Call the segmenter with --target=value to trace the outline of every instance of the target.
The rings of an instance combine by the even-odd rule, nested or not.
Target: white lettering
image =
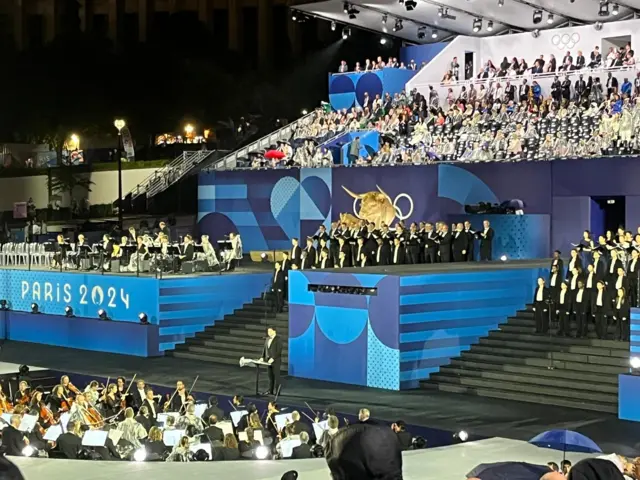
[[[91,293],[91,298],[94,305],[102,305],[102,304],[104,300],[104,293],[101,287],[99,286],[94,286]]]
[[[80,288],[80,296],[81,294],[80,304],[85,305],[88,303],[86,297],[87,297],[88,289],[86,285],[81,285]]]
[[[127,310],[129,309],[129,294],[126,293],[124,289],[120,289],[120,295],[121,299]]]
[[[41,296],[40,288],[40,284],[37,282],[32,284],[32,289],[33,295],[32,293],[32,298],[34,301],[37,300],[39,301],[41,299],[40,294]]]
[[[22,281],[21,284],[21,298],[24,299],[30,289],[30,286],[28,282],[26,281]]]
[[[53,297],[52,293],[53,289],[53,285],[51,283],[47,282],[44,285],[44,301],[53,301]]]
[[[63,290],[64,290],[64,294],[63,299],[66,304],[70,303],[72,299],[71,289],[71,285],[69,284],[65,284]]]
[[[110,286],[107,292],[107,295],[109,299],[108,306],[111,308],[115,308],[116,306],[115,300],[116,296],[116,289]]]

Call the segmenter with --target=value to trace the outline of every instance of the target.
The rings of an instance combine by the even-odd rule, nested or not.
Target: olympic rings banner
[[[0,270],[0,299],[7,300],[10,310],[31,312],[31,305],[36,302],[40,313],[60,315],[64,315],[66,306],[72,307],[75,316],[82,317],[97,318],[99,309],[104,309],[111,320],[138,322],[139,313],[146,313],[150,322],[154,324],[158,324],[159,281],[154,278],[140,278],[109,275],[51,272],[20,270]]]

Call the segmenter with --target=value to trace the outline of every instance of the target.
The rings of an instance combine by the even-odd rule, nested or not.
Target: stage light
[[[421,26],[418,28],[417,37],[420,41],[426,37],[426,28],[425,26]]]
[[[35,455],[33,454],[37,452],[38,451],[31,446],[32,445],[26,445],[22,450],[22,455],[26,457],[30,457]]]
[[[194,461],[198,461],[202,462],[210,460],[209,459],[209,454],[206,450],[202,449],[198,449],[193,456]]]
[[[271,453],[268,447],[262,446],[260,446],[255,448],[254,453],[256,459],[260,460],[264,460],[269,458],[271,454]]]
[[[478,33],[482,28],[482,19],[478,18],[475,18],[473,21],[473,32]]]
[[[463,430],[460,430],[456,435],[458,439],[462,442],[466,442],[468,440],[469,436],[467,432]]]
[[[8,305],[6,300],[5,299],[1,299],[0,302],[0,310],[6,311],[7,309],[8,311]]]
[[[297,13],[294,11],[292,11],[291,16],[291,20],[295,22],[296,20],[297,22]]]
[[[394,33],[403,29],[403,23],[401,19],[396,19],[393,29]]]
[[[138,319],[139,318],[141,324],[146,325],[150,324],[149,323],[148,317],[146,313],[143,312],[138,315]]]
[[[39,312],[39,307],[37,303],[32,303],[31,306],[31,313],[34,314],[38,314]]]
[[[619,8],[618,4],[613,4],[612,7],[611,14],[615,16],[619,14]]]
[[[301,115],[306,115],[308,114],[308,110],[306,109],[302,109],[301,113],[303,114]]]
[[[498,5],[499,7],[503,7],[504,5],[504,0],[498,0]]]
[[[533,24],[538,24],[542,21],[543,15],[543,14],[542,10],[535,10],[533,13]]]
[[[193,125],[189,124],[187,124],[186,126],[185,124],[184,130],[187,135],[189,135],[193,134],[194,130],[194,129]]]
[[[604,0],[601,0],[599,6],[599,10],[598,15],[604,17],[609,16],[609,5],[608,1]]]
[[[493,30],[493,21],[489,21],[487,25],[487,31],[492,32]]]
[[[439,7],[437,12],[439,17],[443,17],[444,13],[444,11],[443,7]]]
[[[434,29],[433,31],[432,29],[431,38],[433,39],[437,39],[438,37],[438,31]]]
[[[337,22],[333,21],[331,23],[331,30],[334,31],[336,30],[336,23]]]
[[[381,37],[380,39],[380,43],[381,45],[385,45],[387,43],[387,39],[385,37]]]
[[[69,318],[74,317],[73,308],[70,306],[66,306],[65,309],[65,317]]]
[[[147,457],[147,453],[145,448],[143,447],[138,449],[134,452],[133,458],[135,462],[143,462],[145,461]]]
[[[343,5],[343,9],[344,13],[348,13],[349,9],[349,4],[346,2],[344,2]]]
[[[108,316],[106,311],[103,309],[99,309],[97,313],[100,320],[108,320]]]
[[[531,33],[534,38],[538,38],[540,34],[540,33],[539,29],[536,29],[531,32]]]
[[[603,23],[601,22],[596,22],[594,25],[594,27],[596,31],[600,31],[603,27]]]
[[[346,27],[345,26],[342,30],[342,36],[343,40],[346,40],[351,35],[351,31],[350,28]]]
[[[554,21],[554,14],[550,13],[549,12],[547,19],[547,24],[552,24]]]
[[[500,258],[500,260],[504,262],[507,261],[507,257],[506,255],[502,255]]]
[[[640,357],[635,356],[630,358],[630,362],[631,368],[635,370],[640,369]]]
[[[416,8],[417,4],[418,3],[414,0],[405,0],[404,4],[407,11],[412,11]]]
[[[126,124],[125,120],[121,119],[117,119],[114,121],[114,125],[115,127],[118,131],[120,133],[122,129],[126,126]]]

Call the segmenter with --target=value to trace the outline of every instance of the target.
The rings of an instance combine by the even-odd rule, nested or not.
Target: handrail
[[[314,115],[314,111],[303,116],[283,127],[231,153],[221,158],[205,170],[208,172],[220,169],[233,169],[237,164],[237,159],[245,155],[252,150],[259,150],[267,147],[280,140],[284,137],[289,137],[297,127],[300,124]]]

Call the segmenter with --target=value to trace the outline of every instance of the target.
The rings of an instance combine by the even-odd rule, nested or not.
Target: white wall
[[[531,32],[482,38],[458,36],[424,68],[406,84],[408,91],[416,87],[420,92],[428,84],[440,82],[446,72],[453,57],[457,55],[461,70],[460,74],[462,79],[465,52],[475,52],[474,74],[478,72],[481,66],[489,59],[497,66],[505,56],[509,59],[515,56],[519,59],[524,58],[530,67],[541,53],[547,61],[553,53],[559,66],[566,51],[570,50],[575,60],[577,50],[581,49],[588,62],[590,53],[597,44],[605,57],[610,43],[604,40],[608,37],[630,36],[632,46],[636,53],[636,60],[640,59],[640,20],[629,20],[627,21],[604,23],[601,31],[596,31],[593,25],[557,29],[541,30],[539,37],[534,38]]]
[[[48,203],[47,179],[45,175],[36,176],[7,178],[0,178],[0,211],[12,210],[14,202],[26,201],[29,197],[33,198],[37,208],[45,208]],[[94,182],[87,196],[91,205],[110,203],[116,201],[118,194],[118,180],[117,171],[95,172],[86,175]],[[152,174],[157,169],[134,169],[123,171],[123,195],[125,195]],[[75,196],[80,198],[84,197],[84,192],[79,189],[75,192]],[[67,198],[62,201],[64,207],[69,204],[69,199]]]

